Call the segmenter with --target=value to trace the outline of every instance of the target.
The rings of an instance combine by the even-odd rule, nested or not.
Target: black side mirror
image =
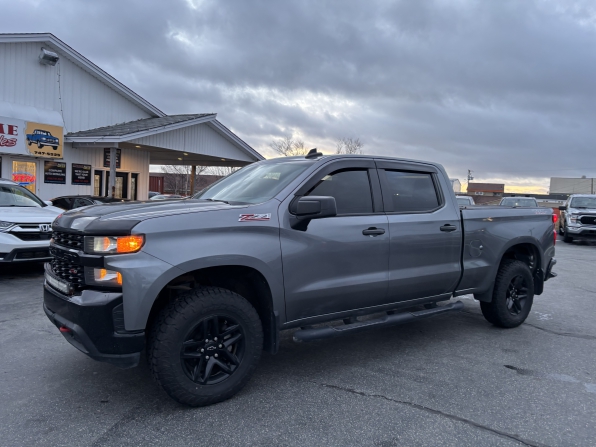
[[[567,210],[567,206],[559,206],[559,210],[562,211],[563,211]]]
[[[292,228],[303,231],[307,229],[308,223],[313,219],[318,219],[337,216],[337,210],[335,198],[330,196],[298,196],[290,203],[289,210],[291,214],[290,221]]]

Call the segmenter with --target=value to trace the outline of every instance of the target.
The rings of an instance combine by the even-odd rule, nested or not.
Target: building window
[[[13,161],[12,180],[18,183],[33,193],[36,193],[36,162],[17,161]]]

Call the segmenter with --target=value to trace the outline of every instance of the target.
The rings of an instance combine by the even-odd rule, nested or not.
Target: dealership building
[[[149,165],[222,166],[243,166],[264,158],[220,122],[215,113],[167,115],[51,34],[0,34],[0,177],[17,181],[45,200],[64,195],[109,195],[136,200],[148,199]]]

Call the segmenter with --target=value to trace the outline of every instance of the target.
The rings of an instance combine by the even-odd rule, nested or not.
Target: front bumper
[[[574,238],[583,239],[596,239],[596,227],[592,226],[585,227],[583,226],[576,226],[566,225],[565,229],[568,233],[568,234]]]
[[[43,262],[51,260],[51,257],[49,251],[49,240],[33,241],[24,241],[9,233],[0,233],[0,263],[7,262],[23,262],[30,261]]]
[[[130,332],[124,331],[124,325],[122,307],[122,294],[90,290],[83,290],[81,295],[67,296],[56,290],[46,282],[44,286],[44,301],[43,308],[50,321],[57,327],[70,344],[93,359],[104,362],[123,368],[130,368],[138,365],[141,351],[145,348],[145,331]]]

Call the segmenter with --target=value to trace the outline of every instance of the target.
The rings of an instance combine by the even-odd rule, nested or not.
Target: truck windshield
[[[265,162],[253,164],[233,173],[194,195],[193,199],[220,201],[228,202],[234,204],[252,204],[261,203],[271,199],[309,166],[313,165],[311,161],[281,161],[279,162]]]
[[[581,208],[596,209],[596,197],[576,197],[571,200],[570,207],[573,208]]]
[[[537,207],[537,203],[535,199],[527,198],[506,198],[508,199],[503,199],[500,206],[521,207]]]
[[[5,185],[0,185],[0,207],[46,207],[45,203],[32,193],[22,186],[16,185]]]

